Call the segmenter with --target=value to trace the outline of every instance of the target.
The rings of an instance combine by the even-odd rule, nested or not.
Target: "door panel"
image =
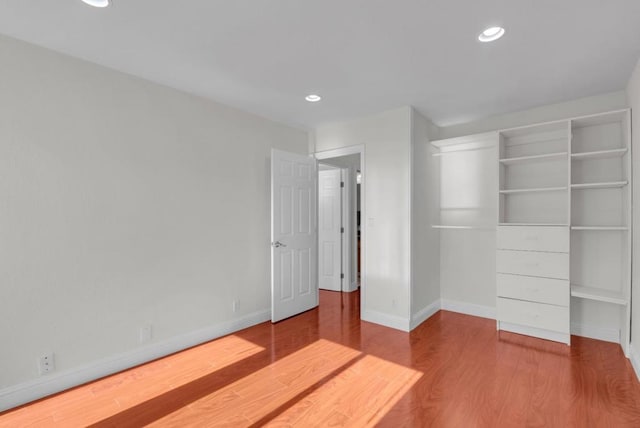
[[[271,235],[272,247],[271,251],[272,269],[271,292],[272,314],[272,322],[276,322],[318,306],[317,268],[316,205],[317,171],[315,158],[272,149],[271,163]]]
[[[320,251],[319,262],[320,267],[319,288],[334,291],[341,291],[341,214],[341,169],[336,169],[319,171],[319,228],[318,235]]]

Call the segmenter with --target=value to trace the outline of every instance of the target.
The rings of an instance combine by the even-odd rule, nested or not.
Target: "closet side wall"
[[[413,327],[418,325],[432,314],[439,309],[440,289],[440,235],[439,230],[430,226],[438,221],[439,214],[438,210],[440,195],[439,178],[440,172],[438,159],[431,156],[433,149],[429,143],[430,134],[433,130],[433,125],[423,116],[414,110],[412,125],[413,176],[412,197],[412,300],[411,306]]]
[[[639,228],[640,220],[640,184],[639,180],[640,174],[636,171],[640,171],[640,61],[633,72],[627,90],[629,104],[632,110],[632,131],[632,150],[632,157],[633,169],[637,172],[633,176],[633,235],[632,284],[632,301],[631,305],[632,309],[631,320],[631,354],[635,369],[640,377],[640,258],[640,232]]]

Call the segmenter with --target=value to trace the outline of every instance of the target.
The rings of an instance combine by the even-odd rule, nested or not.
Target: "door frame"
[[[313,155],[318,161],[355,154],[360,154],[360,171],[362,179],[360,190],[360,206],[361,218],[360,231],[361,247],[360,251],[361,263],[360,292],[361,312],[361,316],[366,307],[366,287],[367,277],[366,272],[367,266],[366,259],[367,246],[366,219],[366,186],[367,184],[365,163],[365,144],[357,145],[322,151],[316,151]]]

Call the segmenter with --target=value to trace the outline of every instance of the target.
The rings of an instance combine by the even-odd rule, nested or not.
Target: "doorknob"
[[[286,247],[286,244],[284,244],[279,241],[272,242],[272,247],[277,248],[282,247]]]

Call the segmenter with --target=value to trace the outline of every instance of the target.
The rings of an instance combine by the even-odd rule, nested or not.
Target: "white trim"
[[[315,158],[319,160],[334,158],[339,157],[346,156],[354,154],[364,154],[365,149],[365,145],[354,145],[335,149],[317,152],[314,153]]]
[[[637,352],[633,346],[633,344],[630,344],[629,349],[629,358],[633,368],[634,368],[637,379],[640,381],[640,353]]]
[[[599,340],[620,344],[620,330],[613,328],[606,328],[589,325],[575,323],[571,323],[571,334],[578,336]]]
[[[350,171],[350,167],[345,168],[341,168],[341,184],[341,200],[341,227],[344,229],[340,236],[341,240],[341,259],[342,267],[341,292],[349,291],[350,283],[352,276],[352,256],[351,252],[352,240],[351,219],[350,215],[352,207],[350,201],[352,190],[352,179],[355,184],[355,177],[351,177]]]
[[[368,310],[361,312],[361,320],[381,325],[398,330],[409,332],[410,330],[410,320],[406,318],[400,316],[387,314],[380,312]]]
[[[209,341],[254,325],[270,320],[271,310],[265,310],[247,315],[243,317],[174,337],[170,339],[99,360],[70,370],[55,373],[5,388],[0,391],[0,412],[47,396],[130,368]]]
[[[411,322],[411,331],[417,327],[428,319],[436,313],[441,309],[441,305],[440,298],[429,305],[425,307],[413,315]]]
[[[441,309],[444,310],[475,316],[483,318],[496,319],[496,308],[488,306],[474,304],[465,302],[457,301],[446,299],[441,299]]]
[[[357,281],[353,281],[349,286],[346,292],[353,292],[357,290],[358,288],[358,283]]]
[[[570,334],[563,333],[516,324],[509,323],[502,321],[498,321],[498,331],[506,331],[510,332],[557,342],[564,343],[570,346]]]
[[[497,137],[498,131],[491,131],[483,133],[442,139],[430,141],[431,146],[438,148],[448,147],[458,145],[481,142],[493,142],[496,137]],[[493,143],[492,147],[496,145]]]
[[[361,144],[334,149],[316,152],[312,155],[318,160],[327,159],[355,154],[360,154],[360,168],[362,180],[360,190],[361,219],[360,238],[361,242],[360,255],[360,286],[361,294],[360,298],[361,316],[361,320],[365,320],[365,313],[367,313],[367,255],[367,234],[366,227],[364,227],[363,220],[367,218],[367,211],[366,188],[367,184],[366,165],[366,152],[364,144]],[[407,332],[410,323],[407,320]]]

